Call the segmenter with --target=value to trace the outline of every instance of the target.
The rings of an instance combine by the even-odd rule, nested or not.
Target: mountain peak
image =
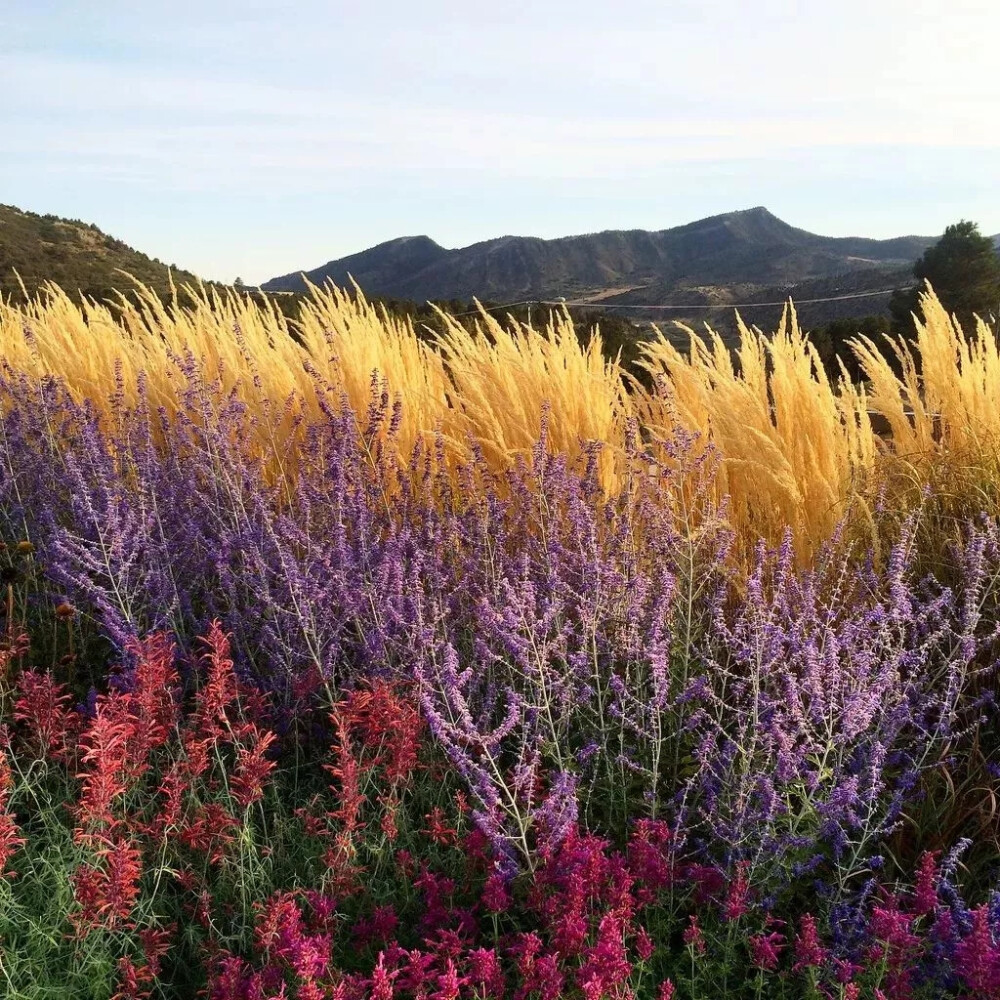
[[[448,251],[426,236],[403,237],[328,264],[306,275],[311,281],[343,283],[349,273],[368,294],[420,300],[484,299],[502,302],[533,298],[541,299],[640,296],[650,302],[667,302],[674,291],[703,286],[789,286],[802,281],[830,277],[853,271],[908,267],[932,241],[915,237],[886,241],[822,237],[793,227],[760,205],[657,231],[609,231],[551,239],[505,236]],[[304,286],[298,273],[264,283],[264,290],[301,290]]]
[[[442,249],[432,238],[424,234],[417,235],[397,237],[379,244],[374,248],[394,246],[398,247],[407,246],[411,249],[429,247],[431,248]]]

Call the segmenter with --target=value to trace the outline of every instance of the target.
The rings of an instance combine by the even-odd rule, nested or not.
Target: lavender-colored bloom
[[[154,629],[169,630],[184,651],[215,617],[230,631],[241,676],[269,692],[280,721],[291,733],[306,706],[327,703],[344,687],[374,676],[403,678],[415,687],[435,741],[464,781],[479,823],[508,869],[531,862],[539,827],[562,837],[577,823],[619,833],[638,815],[665,816],[686,850],[724,868],[748,860],[753,881],[776,894],[792,879],[813,880],[836,860],[835,904],[861,884],[931,768],[961,749],[997,711],[988,693],[1000,620],[997,581],[1000,529],[991,519],[965,527],[948,584],[918,578],[913,568],[914,523],[906,523],[883,568],[838,538],[806,572],[796,568],[790,535],[775,552],[758,547],[748,575],[732,586],[725,508],[712,500],[717,457],[688,435],[649,445],[632,426],[618,495],[605,496],[597,479],[600,445],[589,443],[578,466],[549,453],[543,427],[535,451],[497,473],[478,455],[456,470],[444,467],[442,441],[420,447],[403,463],[395,454],[400,407],[376,376],[367,413],[354,414],[330,389],[323,402],[324,417],[306,425],[291,403],[254,413],[204,380],[193,358],[179,358],[180,406],[167,417],[141,385],[138,406],[127,408],[119,391],[108,419],[69,398],[58,382],[0,373],[6,411],[0,425],[0,527],[8,538],[31,537],[45,571],[45,607],[64,594],[120,656],[131,638]],[[293,453],[278,455],[266,445],[275,422],[293,428]],[[957,933],[966,933],[967,914],[954,904]]]

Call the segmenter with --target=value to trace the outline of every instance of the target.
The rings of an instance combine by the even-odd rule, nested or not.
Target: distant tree
[[[857,382],[862,379],[863,373],[854,354],[849,345],[850,340],[866,337],[878,345],[884,344],[884,335],[890,332],[891,321],[888,316],[872,315],[867,317],[835,320],[810,332],[809,336],[829,377],[836,380],[842,374],[840,364],[841,360],[851,381]]]
[[[914,266],[913,273],[920,285],[911,291],[894,293],[889,305],[892,314],[894,331],[905,333],[913,332],[911,314],[917,311],[918,295],[926,280],[930,282],[945,309],[950,313],[956,314],[963,325],[971,324],[974,314],[986,319],[996,314],[1000,305],[1000,259],[990,238],[981,234],[977,224],[964,220],[948,227],[939,241],[927,250]]]
[[[233,283],[234,288],[239,291],[243,290],[245,286],[243,279],[240,277],[236,277]]]

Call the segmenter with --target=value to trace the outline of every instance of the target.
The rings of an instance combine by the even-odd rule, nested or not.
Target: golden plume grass
[[[794,308],[787,306],[775,335],[768,337],[737,318],[740,341],[734,357],[719,335],[709,329],[707,341],[685,326],[690,342],[689,355],[682,354],[663,334],[642,346],[644,368],[650,373],[659,390],[640,394],[641,420],[654,433],[668,433],[673,420],[701,435],[720,455],[718,492],[730,498],[730,517],[736,530],[748,543],[760,536],[774,543],[791,527],[799,555],[806,560],[830,535],[876,459],[876,442],[863,393],[842,376],[835,385],[830,381],[816,351],[798,325]]]
[[[443,311],[437,310],[445,328],[436,342],[447,367],[451,385],[449,393],[456,416],[455,427],[478,443],[490,465],[500,467],[528,454],[535,445],[544,420],[548,447],[555,453],[566,455],[571,462],[579,459],[587,446],[596,443],[602,447],[598,458],[601,481],[606,490],[613,491],[630,406],[619,362],[605,360],[599,330],[595,330],[583,346],[568,312],[552,312],[543,331],[509,318],[506,327],[482,309],[471,332]]]
[[[618,443],[626,400],[618,364],[604,362],[599,335],[583,346],[567,314],[552,320],[547,329],[504,327],[487,315],[472,335],[450,318],[436,347],[417,334],[410,319],[396,318],[368,302],[358,288],[353,296],[338,288],[311,286],[297,321],[289,321],[272,303],[230,291],[183,286],[166,305],[149,289],[138,287],[134,300],[122,296],[114,306],[85,301],[78,306],[60,288],[51,286],[23,308],[0,302],[0,355],[11,369],[36,378],[58,376],[76,401],[89,400],[111,417],[117,393],[130,405],[137,405],[141,375],[152,404],[175,416],[195,371],[202,384],[213,385],[216,403],[236,395],[257,418],[258,445],[276,475],[293,472],[297,427],[346,407],[362,422],[373,400],[382,395],[401,407],[393,439],[405,461],[418,443],[443,437],[450,459],[468,458],[473,442],[496,468],[528,452],[537,440],[545,411],[550,450],[577,456],[586,442]],[[614,460],[602,457],[609,482]]]
[[[984,512],[995,514],[1000,510],[1000,358],[996,333],[979,317],[970,333],[944,308],[928,283],[919,297],[919,313],[913,317],[915,334],[912,339],[888,338],[882,347],[862,336],[851,342],[869,386],[871,408],[884,416],[890,441],[880,464],[880,474],[892,498],[891,510],[900,513],[919,505],[924,511],[920,550],[929,566],[945,565],[950,561],[949,545],[961,523]]]
[[[831,534],[852,503],[859,507],[906,462],[915,483],[933,481],[935,470],[963,466],[969,491],[1000,479],[1000,353],[993,333],[983,322],[967,337],[929,289],[922,295],[912,343],[894,339],[885,350],[862,338],[853,344],[868,382],[865,388],[851,385],[845,374],[830,380],[790,304],[773,336],[738,321],[739,343],[734,352],[711,329],[703,339],[687,327],[690,353],[682,353],[662,333],[642,347],[643,366],[653,379],[653,390],[628,380],[617,360],[605,359],[598,330],[584,341],[565,310],[551,314],[545,327],[499,321],[481,309],[470,330],[442,311],[440,334],[421,337],[409,319],[395,318],[356,291],[310,286],[298,320],[290,321],[269,301],[231,291],[184,287],[165,305],[147,288],[114,304],[77,303],[51,285],[23,307],[0,302],[0,358],[12,370],[36,379],[58,377],[76,400],[89,400],[110,420],[118,419],[118,399],[137,406],[142,384],[152,405],[177,415],[192,388],[209,397],[202,419],[235,397],[255,416],[253,441],[272,477],[294,476],[301,427],[347,407],[361,426],[374,397],[399,408],[392,441],[405,462],[417,445],[443,439],[448,463],[467,459],[475,447],[496,470],[530,454],[545,424],[547,448],[574,463],[599,446],[599,477],[608,494],[620,489],[623,451],[637,421],[646,448],[668,464],[668,442],[679,428],[696,433],[718,453],[717,497],[728,497],[732,524],[747,551],[759,537],[775,544],[790,527],[800,559],[807,561]],[[890,429],[888,444],[874,433],[868,412],[881,413]],[[900,501],[915,502],[912,489]]]
[[[996,335],[982,319],[977,319],[976,329],[968,336],[956,318],[948,314],[928,284],[919,297],[920,315],[914,315],[915,339],[909,343],[902,338],[888,338],[887,351],[882,351],[868,338],[858,337],[853,346],[869,385],[871,406],[883,415],[890,426],[894,452],[901,457],[917,460],[948,455],[972,462],[992,472],[1000,471],[1000,351]],[[897,374],[889,360],[894,357],[900,370]]]

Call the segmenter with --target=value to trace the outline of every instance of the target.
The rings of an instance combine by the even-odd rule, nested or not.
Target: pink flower
[[[675,987],[672,981],[668,978],[661,983],[658,993],[658,1000],[673,1000],[675,993]]]
[[[430,1000],[458,1000],[461,982],[457,973],[453,959],[447,959],[445,972],[437,978],[439,990],[431,995]]]
[[[668,887],[674,880],[674,871],[671,856],[672,834],[666,823],[660,820],[643,819],[637,822],[628,848],[628,860],[630,869],[643,884],[646,890],[658,890]]]
[[[353,932],[356,940],[361,944],[367,944],[373,941],[380,942],[387,942],[394,934],[399,923],[394,907],[390,906],[376,907],[370,918],[358,920],[354,927]]]
[[[371,988],[370,995],[370,1000],[393,1000],[394,994],[393,981],[399,973],[395,971],[390,972],[386,969],[384,952],[380,952],[377,963],[373,971],[370,983]]]
[[[628,960],[624,945],[624,929],[618,916],[614,914],[607,914],[600,921],[596,943],[585,951],[582,963],[577,975],[577,980],[582,989],[593,988],[593,981],[597,981],[602,991],[611,992],[613,988],[626,981],[632,972],[631,964]]]
[[[996,997],[1000,991],[1000,951],[994,941],[989,922],[988,908],[984,904],[972,912],[973,922],[971,933],[960,942],[955,950],[955,966],[967,987],[985,996]]]
[[[8,799],[13,786],[13,779],[10,765],[5,752],[0,749],[0,876],[3,875],[10,857],[22,846],[26,843],[25,839],[19,835],[20,831],[12,814],[8,809]]]
[[[645,928],[640,927],[636,936],[636,950],[641,961],[646,962],[652,956],[654,949],[653,942]]]
[[[499,872],[493,872],[487,879],[481,895],[482,906],[489,912],[494,913],[504,912],[511,906],[512,898],[506,883]]]
[[[506,991],[506,984],[504,975],[495,949],[478,948],[469,952],[468,956],[470,981],[482,988],[484,997],[492,997],[498,1000],[504,996]]]
[[[820,942],[814,917],[807,913],[802,916],[800,923],[800,930],[795,940],[795,949],[796,961],[793,967],[793,971],[799,971],[804,968],[821,966],[826,958],[826,952]]]
[[[706,950],[706,946],[702,930],[699,927],[697,915],[693,914],[689,918],[689,925],[683,933],[683,941],[685,945],[691,947],[699,954],[703,954]]]
[[[937,864],[936,860],[940,853],[939,851],[932,852],[926,851],[921,855],[912,905],[912,910],[915,915],[920,916],[933,912],[937,904]]]
[[[737,866],[737,874],[729,888],[723,910],[724,919],[728,921],[737,920],[748,911],[747,900],[749,893],[749,881],[746,874],[749,867],[748,862],[742,861]]]
[[[778,931],[773,931],[767,934],[752,935],[748,940],[753,963],[759,970],[772,971],[778,966],[781,951],[785,948],[784,936]]]

